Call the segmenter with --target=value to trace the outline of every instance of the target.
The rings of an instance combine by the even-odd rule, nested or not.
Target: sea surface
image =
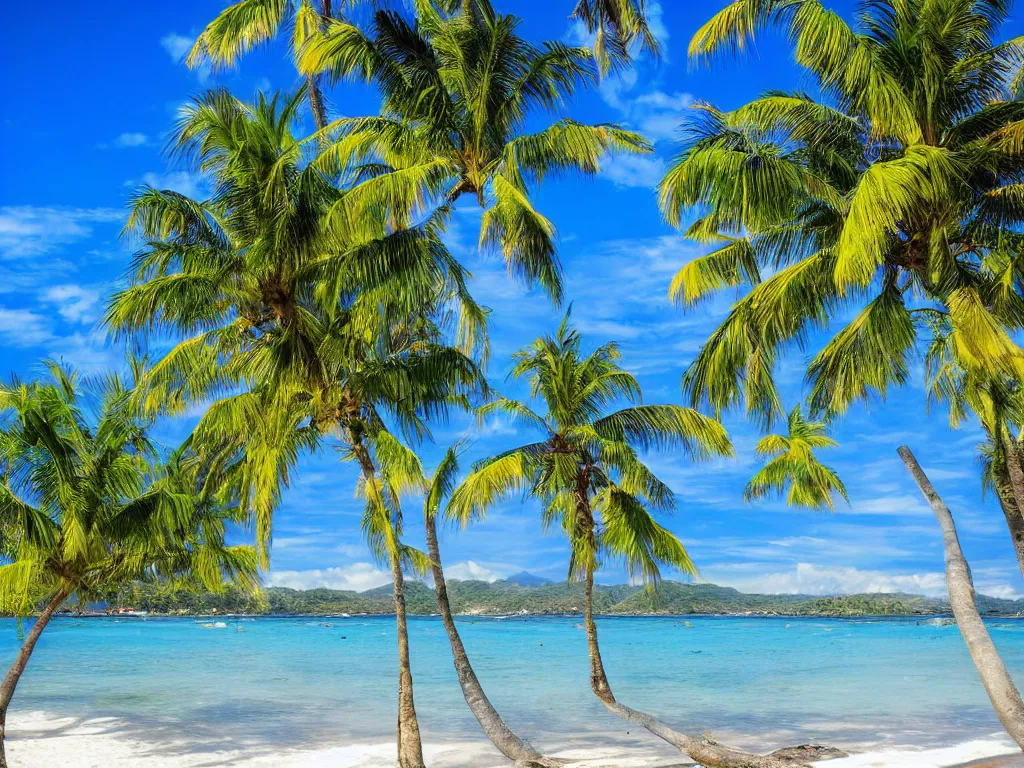
[[[853,620],[720,617],[599,618],[599,635],[612,688],[620,702],[652,713],[681,730],[734,736],[744,743],[764,748],[814,740],[862,750],[911,744],[938,748],[1001,731],[956,627],[929,620],[859,619]],[[393,738],[395,718],[396,654],[393,616],[345,618],[56,618],[43,635],[11,707],[79,718],[111,717],[137,726],[140,732],[173,734],[194,742],[197,753],[225,744],[306,747]],[[513,728],[546,749],[622,736],[628,727],[607,713],[589,691],[586,639],[579,618],[466,618],[457,621],[471,660],[493,703]],[[436,617],[415,617],[409,620],[416,704],[425,741],[482,738],[460,694],[443,625]],[[1010,671],[1024,683],[1024,620],[990,621],[991,633]],[[0,660],[6,669],[20,645],[14,620],[0,621]]]

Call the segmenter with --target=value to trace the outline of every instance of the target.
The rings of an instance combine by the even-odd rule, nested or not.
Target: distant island
[[[902,593],[830,596],[746,594],[732,588],[703,583],[694,584],[665,581],[657,592],[633,585],[595,585],[594,610],[603,615],[690,615],[694,614],[846,617],[869,616],[935,616],[951,612],[946,600]],[[302,590],[271,586],[256,597],[233,588],[216,594],[140,583],[130,585],[108,599],[107,609],[141,611],[163,615],[241,614],[274,615],[388,614],[394,612],[391,585],[360,592],[321,588]],[[582,613],[583,585],[555,583],[525,572],[496,582],[450,580],[447,587],[454,612],[463,615],[554,615]],[[410,614],[427,615],[438,613],[432,588],[423,582],[407,582],[406,597]],[[1010,600],[978,595],[977,602],[982,615],[1009,617],[1024,615],[1024,600]]]

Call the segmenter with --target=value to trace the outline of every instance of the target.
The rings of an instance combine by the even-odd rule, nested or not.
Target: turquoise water
[[[890,743],[948,744],[1000,730],[956,628],[915,621],[687,617],[692,627],[675,618],[600,618],[600,638],[613,690],[621,701],[693,731],[825,740],[848,745]],[[392,617],[354,617],[338,619],[222,619],[228,626],[212,629],[193,619],[55,619],[44,634],[17,693],[13,708],[82,716],[115,716],[146,728],[188,733],[200,743],[213,732],[240,742],[306,746],[392,736],[395,713],[395,643]],[[539,741],[619,730],[623,726],[606,712],[588,690],[585,636],[577,618],[459,619],[459,626],[475,668],[493,702],[511,725]],[[416,701],[426,739],[478,738],[477,726],[461,698],[443,627],[437,618],[410,619]],[[1009,669],[1024,681],[1024,622],[1000,621],[989,625]],[[4,621],[0,633],[5,667],[19,647],[14,621]]]

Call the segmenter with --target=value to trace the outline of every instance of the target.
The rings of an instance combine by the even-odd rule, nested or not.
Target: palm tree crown
[[[177,151],[196,158],[213,183],[213,196],[200,202],[166,190],[144,189],[136,198],[127,228],[145,240],[132,268],[134,285],[115,295],[105,317],[110,328],[121,335],[163,330],[183,338],[146,376],[147,404],[170,410],[221,396],[201,423],[198,442],[234,453],[249,469],[242,498],[256,517],[263,547],[269,542],[271,513],[279,498],[279,489],[302,451],[316,447],[320,434],[362,414],[367,386],[372,397],[386,397],[410,426],[430,387],[436,403],[441,379],[426,381],[422,376],[441,376],[448,385],[464,371],[476,377],[472,362],[415,330],[444,318],[453,299],[459,306],[454,328],[468,348],[481,342],[484,315],[466,292],[463,271],[440,242],[436,219],[408,229],[388,226],[389,207],[381,204],[372,181],[341,190],[305,157],[305,145],[293,137],[290,129],[300,94],[285,100],[261,98],[246,106],[223,91],[211,91],[185,110],[173,141]],[[445,359],[459,369],[441,371]]]
[[[253,548],[225,544],[227,527],[242,520],[228,489],[203,482],[209,473],[187,449],[163,465],[146,433],[152,421],[134,409],[128,387],[114,375],[82,387],[77,374],[51,362],[50,379],[25,384],[16,382],[0,387],[0,406],[5,414],[0,443],[3,482],[0,486],[0,510],[4,525],[4,553],[12,562],[0,567],[0,610],[23,615],[40,601],[73,594],[81,601],[97,598],[130,581],[150,578],[191,579],[212,590],[220,590],[227,578],[255,590],[259,577]]]
[[[848,501],[845,487],[835,472],[820,462],[815,455],[816,449],[838,446],[836,442],[826,435],[826,426],[824,422],[808,421],[803,415],[801,408],[797,406],[788,415],[788,435],[769,435],[762,438],[756,446],[757,455],[770,459],[751,479],[744,490],[744,498],[748,500],[762,498],[772,493],[785,494],[788,505],[834,511],[833,495],[838,494]]]
[[[640,401],[640,386],[634,377],[619,366],[620,353],[613,342],[583,356],[580,335],[570,327],[568,314],[554,337],[543,337],[516,354],[512,377],[528,379],[532,396],[542,398],[548,413],[539,415],[523,402],[500,398],[478,409],[481,416],[498,412],[540,432],[543,440],[507,451],[482,461],[455,492],[447,510],[449,516],[464,523],[510,493],[522,490],[542,500],[544,524],[559,523],[573,546],[570,576],[592,574],[601,557],[622,561],[630,574],[652,581],[660,579],[659,564],[668,564],[688,574],[696,571],[679,539],[655,521],[648,508],[666,512],[674,507],[673,491],[653,474],[637,452],[653,448],[680,447],[695,458],[731,454],[732,449],[724,428],[716,421],[682,406],[638,404],[608,413],[606,409],[617,400]]]
[[[1024,323],[1020,223],[1024,211],[1018,204],[1024,167],[1024,104],[1015,98],[1024,40],[993,41],[1008,11],[1004,3],[902,0],[884,0],[863,5],[855,28],[816,1],[736,0],[696,33],[690,51],[698,57],[743,47],[756,28],[775,23],[785,26],[795,42],[797,60],[817,80],[822,100],[800,93],[772,92],[730,113],[702,104],[690,126],[691,140],[660,186],[660,201],[667,218],[678,225],[686,208],[699,214],[686,234],[718,248],[684,267],[672,283],[671,297],[688,306],[725,287],[750,286],[692,364],[683,381],[693,400],[720,409],[741,403],[765,424],[783,412],[771,372],[780,352],[789,343],[805,344],[812,330],[826,325],[846,306],[860,310],[809,363],[812,410],[839,412],[856,400],[906,381],[924,317],[938,317],[948,324],[956,353],[964,365],[1017,375],[1024,371],[1024,355],[1009,335]]]
[[[452,202],[463,194],[473,194],[484,211],[480,242],[500,246],[510,272],[529,282],[537,281],[558,301],[562,293],[552,224],[530,203],[529,182],[564,173],[597,174],[602,156],[609,151],[648,152],[651,147],[643,137],[612,124],[586,125],[566,118],[537,133],[524,133],[527,118],[537,109],[551,110],[596,76],[591,52],[552,41],[536,47],[516,34],[520,19],[496,13],[487,0],[466,0],[452,13],[424,0],[418,3],[414,24],[393,12],[378,10],[368,31],[344,21],[331,21],[325,33],[307,42],[299,66],[306,73],[327,72],[335,79],[358,77],[377,84],[383,93],[381,116],[344,119],[331,123],[337,140],[325,153],[336,167],[361,176],[388,172],[421,177],[428,192]]]

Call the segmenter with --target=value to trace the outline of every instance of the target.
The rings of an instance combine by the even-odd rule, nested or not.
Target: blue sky
[[[178,108],[193,93],[222,84],[246,99],[258,89],[293,89],[299,84],[282,42],[244,58],[237,69],[224,73],[188,70],[179,62],[197,33],[223,6],[215,0],[184,0],[176,3],[64,4],[59,25],[41,17],[45,7],[22,3],[11,8],[3,35],[8,58],[0,76],[7,106],[0,121],[4,149],[0,179],[0,343],[3,372],[32,375],[41,356],[59,357],[88,370],[120,365],[121,350],[109,344],[98,321],[104,302],[128,265],[130,247],[117,238],[131,190],[142,182],[201,196],[205,183],[189,168],[168,164],[161,150]],[[1006,597],[1024,592],[1002,516],[993,500],[981,497],[974,425],[950,432],[943,412],[925,410],[920,364],[912,384],[886,398],[854,407],[833,432],[841,446],[823,455],[848,485],[852,503],[829,515],[792,510],[777,502],[743,504],[739,493],[757,464],[753,449],[760,434],[737,413],[725,417],[738,457],[695,467],[683,454],[652,455],[651,464],[677,493],[679,510],[664,522],[684,540],[704,580],[752,591],[824,593],[899,590],[939,595],[944,592],[939,528],[894,451],[902,442],[910,444],[953,511],[980,591]],[[610,159],[597,180],[550,180],[536,193],[537,206],[556,223],[573,316],[589,347],[612,339],[621,343],[625,366],[639,377],[647,402],[681,402],[679,376],[728,307],[727,297],[689,313],[670,306],[665,295],[671,275],[700,251],[661,221],[652,190],[672,155],[677,125],[694,99],[734,108],[767,88],[809,88],[780,36],[763,36],[750,56],[709,69],[688,66],[684,47],[715,4],[664,2],[655,19],[667,51],[663,62],[640,61],[636,70],[581,96],[557,115],[536,117],[537,127],[566,113],[585,121],[618,121],[645,132],[658,146],[654,157]],[[360,542],[354,469],[329,452],[304,460],[276,520],[270,584],[365,589],[389,581]],[[542,534],[537,507],[516,501],[492,510],[486,521],[466,531],[444,533],[442,547],[450,576],[494,579],[525,569],[552,579],[564,578],[568,554],[558,533]],[[505,392],[520,393],[504,382],[510,353],[554,327],[563,311],[507,280],[501,262],[475,248],[480,213],[468,199],[460,203],[447,243],[474,275],[471,288],[479,301],[493,309],[491,380]],[[526,430],[495,418],[477,430],[467,417],[434,428],[435,446],[423,445],[424,460],[431,467],[445,446],[462,437],[472,441],[464,462],[534,439]],[[505,0],[498,9],[525,17],[523,32],[532,41],[576,35],[567,19],[572,0]],[[348,85],[329,94],[332,115],[372,114],[378,106],[372,90]],[[803,364],[812,350],[792,352],[778,371],[789,407],[801,400]],[[418,503],[407,506],[407,540],[422,545]],[[625,573],[611,564],[599,580],[622,583]],[[165,426],[167,441],[181,436],[183,424]],[[848,15],[851,3],[832,3]],[[1005,33],[1020,34],[1014,22]]]

